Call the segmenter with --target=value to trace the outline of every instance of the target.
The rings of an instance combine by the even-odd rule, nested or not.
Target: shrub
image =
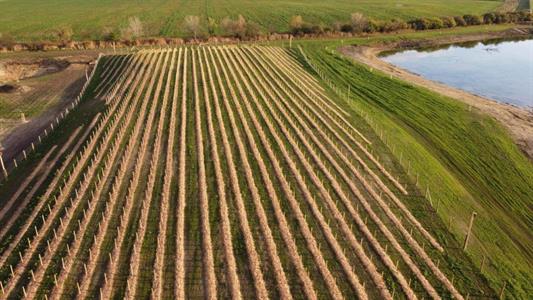
[[[234,35],[238,36],[239,37],[244,37],[246,33],[247,23],[245,19],[242,15],[239,15],[235,21],[233,23],[233,27]]]
[[[356,12],[351,14],[351,21],[352,31],[355,32],[363,32],[366,27],[368,26],[368,19],[361,13]]]
[[[316,25],[312,25],[310,29],[313,34],[322,34],[328,31],[332,31],[330,30],[332,29],[325,27],[323,23]]]
[[[409,22],[412,28],[416,30],[425,30],[430,28],[431,24],[430,20],[426,18],[419,18]]]
[[[298,33],[304,25],[305,23],[302,17],[303,16],[297,15],[292,17],[289,23],[290,28],[293,33]]]
[[[216,32],[216,28],[217,30],[218,25],[215,19],[210,17],[208,17],[207,24],[207,30],[210,35],[214,35]]]
[[[369,19],[367,25],[364,30],[364,32],[369,33],[373,33],[380,30],[380,26],[379,22],[373,19]]]
[[[64,42],[72,40],[73,32],[72,28],[68,27],[62,27],[56,31],[56,33],[58,40]]]
[[[309,34],[313,33],[313,26],[311,24],[305,23],[304,23],[300,29],[298,33],[299,34]]]
[[[399,19],[392,19],[392,20],[384,22],[380,28],[382,32],[391,32],[403,30],[407,29],[411,26],[404,21]]]
[[[456,21],[456,26],[466,26],[467,24],[463,17],[461,16],[455,16],[454,18],[453,16],[455,23]]]
[[[305,22],[302,17],[298,15],[299,16],[293,16],[290,21],[289,25],[290,25],[291,32],[296,35],[313,34],[318,34],[323,33],[326,31],[331,31],[332,29],[326,26],[322,23],[318,25],[315,25]],[[341,26],[339,22],[339,29],[337,30],[340,30],[343,25],[342,24]]]
[[[483,23],[486,24],[492,24],[496,23],[496,14],[491,12],[487,13],[486,12],[483,16]]]
[[[13,45],[15,41],[14,40],[11,35],[3,33],[0,33],[0,46],[9,46]]]
[[[137,17],[130,17],[128,21],[128,25],[126,27],[122,28],[121,33],[122,38],[127,39],[134,39],[139,37],[143,35],[143,25],[139,18]]]
[[[183,27],[187,34],[191,35],[196,39],[201,29],[200,21],[200,17],[198,16],[189,15],[187,16],[186,16],[183,23]]]
[[[259,36],[262,34],[260,28],[260,27],[257,23],[253,22],[248,22],[246,26],[245,36],[249,38],[254,38]]]
[[[105,27],[107,28],[104,28],[102,33],[102,37],[104,41],[115,41],[119,39],[119,36],[116,31],[109,27]]]
[[[518,15],[518,21],[524,22],[528,22],[533,21],[533,14],[531,12],[525,11],[521,11],[517,13]]]
[[[509,22],[509,19],[506,13],[495,13],[495,18],[494,23],[499,24],[501,24]]]
[[[326,33],[327,32],[331,32],[335,30],[330,26],[327,25],[322,22],[317,26],[319,26],[322,31],[322,32]]]
[[[482,18],[480,16],[474,15],[467,15],[469,14],[465,15],[464,14],[463,18],[467,25],[481,25],[483,22]]]
[[[245,18],[241,15],[239,15],[235,21],[226,16],[221,22],[221,27],[226,35],[240,38],[251,37],[255,37],[261,34],[260,28],[258,24],[251,22],[247,22]]]
[[[429,25],[429,29],[439,29],[444,28],[444,24],[442,20],[439,18],[433,18],[429,19],[430,24]]]
[[[353,28],[352,24],[343,24],[340,29],[341,32],[350,32],[354,31],[354,26]]]
[[[452,17],[442,17],[441,19],[444,27],[447,28],[452,28],[457,26],[457,24],[456,20]]]

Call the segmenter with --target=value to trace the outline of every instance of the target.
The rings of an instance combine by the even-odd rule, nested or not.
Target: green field
[[[234,17],[241,13],[247,19],[260,25],[263,31],[288,31],[288,22],[293,15],[302,15],[305,20],[316,23],[323,22],[329,25],[336,21],[347,21],[351,13],[357,11],[378,19],[402,18],[409,19],[421,16],[426,17],[460,15],[470,13],[479,14],[496,9],[504,1],[492,0],[475,1],[471,0],[426,0],[422,1],[412,0],[358,0],[320,1],[316,0],[306,1],[289,1],[211,0],[201,1],[181,0],[177,1],[161,0],[132,1],[124,0],[103,0],[91,1],[69,0],[51,0],[47,1],[31,0],[1,0],[0,5],[0,33],[19,41],[57,40],[55,32],[60,28],[68,27],[73,29],[75,39],[98,39],[107,30],[118,31],[127,24],[129,17],[138,16],[143,23],[145,36],[184,36],[182,25],[185,15],[199,15],[205,24],[209,16],[218,21],[227,16]]]
[[[498,291],[507,280],[506,295],[522,300],[532,293],[528,284],[533,280],[533,274],[530,267],[533,260],[531,248],[532,240],[530,231],[532,227],[531,196],[533,192],[533,166],[519,150],[502,127],[494,120],[475,111],[470,111],[466,105],[454,100],[391,78],[336,54],[334,50],[341,42],[307,42],[301,43],[306,54],[330,80],[345,91],[350,87],[350,105],[369,117],[379,130],[383,129],[390,148],[394,149],[397,160],[402,157],[401,165],[405,168],[411,167],[411,178],[420,173],[419,188],[425,191],[428,186],[436,207],[438,202],[438,212],[443,221],[451,224],[451,230],[459,241],[463,241],[471,212],[475,210],[478,214],[473,230],[475,237],[468,252],[478,267],[484,254],[488,257],[483,272],[491,282],[494,289]],[[381,41],[408,38],[413,39],[424,38],[443,33],[419,33],[403,36],[392,36],[377,39]],[[364,39],[343,40],[344,44],[360,44],[373,42]]]

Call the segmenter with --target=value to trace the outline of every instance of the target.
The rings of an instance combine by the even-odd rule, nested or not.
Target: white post
[[[470,237],[472,228],[473,226],[474,220],[477,214],[475,211],[473,212],[472,212],[468,229],[467,234],[465,238],[464,244],[463,247],[463,251],[466,251]]]
[[[294,36],[290,35],[289,40],[289,48],[292,48],[292,41],[293,37]]]
[[[0,164],[5,178],[8,178],[8,174],[6,169],[5,166],[2,155],[0,152]]]

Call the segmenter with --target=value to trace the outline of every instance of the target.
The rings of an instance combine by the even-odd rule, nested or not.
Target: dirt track
[[[504,127],[508,129],[515,142],[528,157],[533,161],[533,111],[507,104],[497,102],[494,100],[475,95],[425,78],[388,63],[378,58],[380,52],[401,48],[405,46],[400,44],[385,45],[372,47],[362,46],[345,46],[338,49],[343,54],[392,76],[402,79],[410,83],[424,87],[436,92],[461,101],[497,119]],[[492,35],[473,35],[459,38],[450,38],[428,42],[420,42],[420,46],[431,42],[432,45],[447,44],[455,42],[472,41],[482,40],[496,37]]]
[[[67,106],[75,99],[85,81],[84,74],[87,67],[87,63],[94,58],[81,56],[79,57],[67,57],[60,60],[67,64],[63,69],[53,70],[50,72],[40,72],[33,70],[36,75],[29,79],[20,80],[17,84],[27,87],[25,91],[18,92],[12,95],[4,95],[7,100],[22,105],[37,107],[41,106],[45,107],[44,111],[38,113],[34,116],[30,116],[26,115],[27,123],[23,123],[18,119],[14,118],[0,119],[0,143],[4,147],[3,156],[6,161],[10,161],[24,149],[30,146],[44,130],[60,113]],[[36,78],[45,75],[47,77]]]

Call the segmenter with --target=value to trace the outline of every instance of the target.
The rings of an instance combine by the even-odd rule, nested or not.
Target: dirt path
[[[399,44],[391,44],[391,45],[371,47],[363,46],[346,46],[339,48],[339,51],[345,55],[381,71],[387,74],[404,80],[410,83],[424,87],[438,93],[461,101],[497,119],[504,127],[508,129],[515,142],[519,147],[529,158],[533,160],[533,111],[507,104],[497,102],[493,100],[479,96],[427,79],[386,62],[378,58],[379,53],[385,51],[399,48],[404,45]],[[434,44],[447,44],[453,42],[472,41],[485,39],[489,36],[479,35],[450,39],[445,39],[431,42]]]
[[[4,65],[0,70],[0,82],[12,83],[22,88],[13,93],[1,94],[6,104],[16,107],[18,111],[25,112],[28,122],[24,123],[20,120],[18,112],[16,117],[8,110],[4,110],[4,114],[0,116],[0,144],[4,149],[3,158],[9,162],[24,149],[31,145],[44,130],[78,95],[85,81],[85,72],[94,57],[89,55],[79,55],[75,56],[61,56],[45,59],[24,57],[16,59],[8,59],[0,60],[0,65]]]

